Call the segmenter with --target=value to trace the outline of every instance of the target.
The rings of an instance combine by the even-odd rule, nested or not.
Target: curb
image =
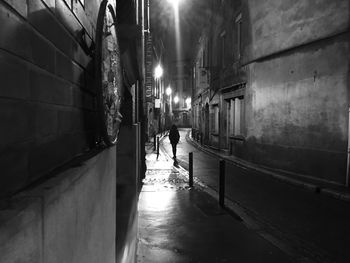
[[[270,176],[282,182],[286,183],[303,188],[316,193],[320,193],[334,198],[346,202],[350,202],[350,194],[346,193],[340,192],[331,188],[323,187],[316,184],[310,183],[305,182],[300,180],[291,178],[263,168],[247,162],[238,160],[233,160],[221,154],[216,153],[204,146],[202,146],[197,143],[193,139],[190,135],[190,130],[186,136],[186,141],[195,147],[204,152],[213,156],[218,157],[227,161],[237,166],[245,168],[265,174]]]

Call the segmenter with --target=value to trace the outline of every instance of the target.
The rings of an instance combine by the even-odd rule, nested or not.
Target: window
[[[216,103],[216,105],[213,105],[211,117],[211,127],[212,133],[217,134],[219,133],[219,107]]]
[[[235,30],[234,34],[235,52],[235,56],[236,60],[239,60],[241,57],[242,37],[241,39],[242,33],[242,15],[240,14],[236,17],[235,22]]]
[[[228,116],[227,120],[228,124],[227,124],[230,136],[235,136],[242,135],[243,133],[244,112],[244,98],[243,96],[241,97],[237,97],[233,98],[228,101]]]

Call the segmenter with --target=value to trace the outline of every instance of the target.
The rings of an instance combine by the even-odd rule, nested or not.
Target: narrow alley
[[[174,162],[167,153],[161,150],[158,159],[151,144],[147,149],[147,170],[140,196],[138,208],[139,214],[138,258],[137,262],[151,263],[200,262],[293,262],[286,254],[251,230],[247,229],[238,218],[233,217],[225,210],[220,207],[215,199],[200,189],[194,188],[189,188],[187,179],[184,171],[173,166]],[[185,153],[185,148],[180,147],[179,154]],[[186,144],[183,138],[181,144]],[[169,143],[163,141],[163,146]],[[185,131],[180,134],[185,135]]]
[[[186,225],[185,208],[196,210],[201,209],[201,204],[195,203],[204,198],[184,198],[188,203],[177,196],[198,194],[209,198],[212,209],[210,213],[217,221],[219,214],[231,217],[228,225],[244,227],[278,248],[295,262],[347,262],[350,258],[344,251],[350,239],[350,230],[347,224],[350,219],[350,203],[304,188],[292,185],[263,173],[246,167],[239,167],[227,159],[226,173],[226,204],[227,210],[220,209],[218,205],[219,165],[220,154],[213,152],[209,153],[190,137],[190,129],[181,129],[177,157],[180,168],[173,166],[171,147],[168,137],[164,136],[160,142],[160,156],[158,161],[152,145],[148,147],[147,163],[148,169],[140,200],[140,227],[142,255],[149,259],[143,262],[152,262],[149,257],[157,258],[157,250],[151,247],[163,248],[164,257],[170,259],[172,255],[177,255],[175,251],[192,251],[188,248],[194,245],[194,239],[203,240],[197,237],[195,231],[204,228],[190,224],[189,229],[185,227],[177,232],[178,227]],[[194,165],[195,189],[188,189],[188,156],[189,152],[193,152]],[[226,247],[219,242],[234,242],[238,234],[232,234],[233,241],[229,236],[222,238],[218,235],[204,239],[214,240],[218,247]],[[239,254],[232,247],[225,259],[234,258]],[[188,262],[180,260],[183,255],[179,253],[177,262]],[[245,262],[263,262],[256,259],[251,261],[247,258]],[[175,194],[178,189],[184,190],[181,195]],[[151,241],[146,238],[153,232],[158,234],[151,235]],[[148,197],[148,192],[152,192],[153,198]],[[157,222],[155,226],[150,226],[152,221]],[[155,228],[161,229],[160,236]],[[202,262],[226,262],[226,261],[208,261]],[[158,191],[168,194],[163,196]],[[150,248],[149,253],[144,247]],[[208,221],[207,227],[212,227]],[[272,262],[286,262],[284,261],[268,261]],[[216,225],[224,226],[221,222]],[[238,220],[238,215],[242,221]]]
[[[344,0],[78,0],[0,0],[0,263],[262,263],[349,263],[350,220],[350,0]]]

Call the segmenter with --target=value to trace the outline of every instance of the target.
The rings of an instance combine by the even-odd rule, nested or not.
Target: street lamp
[[[161,77],[162,77],[163,73],[163,69],[160,64],[158,64],[155,69],[154,76],[157,80],[158,79]]]
[[[166,95],[169,96],[171,95],[172,91],[172,90],[169,85],[166,90]]]
[[[174,98],[174,102],[176,105],[179,101],[179,97],[176,95]]]
[[[191,98],[189,97],[186,98],[186,103],[187,107],[190,107],[191,102]]]

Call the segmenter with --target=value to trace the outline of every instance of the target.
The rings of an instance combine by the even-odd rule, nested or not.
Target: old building
[[[118,262],[121,257],[132,259],[135,249],[135,240],[126,237],[134,224],[138,186],[144,170],[143,129],[143,32],[145,9],[142,1],[88,0],[40,0],[22,1],[2,0],[0,4],[0,74],[1,78],[0,101],[0,171],[0,262]]]
[[[211,13],[209,25],[205,27],[198,43],[197,54],[194,64],[195,74],[194,78],[193,111],[194,120],[193,135],[205,144],[247,161],[270,168],[283,170],[298,176],[339,184],[347,184],[348,173],[347,148],[348,144],[349,104],[349,2],[345,0],[333,1],[306,1],[302,2],[269,0],[265,1],[252,0],[246,1],[213,1],[209,2]]]

